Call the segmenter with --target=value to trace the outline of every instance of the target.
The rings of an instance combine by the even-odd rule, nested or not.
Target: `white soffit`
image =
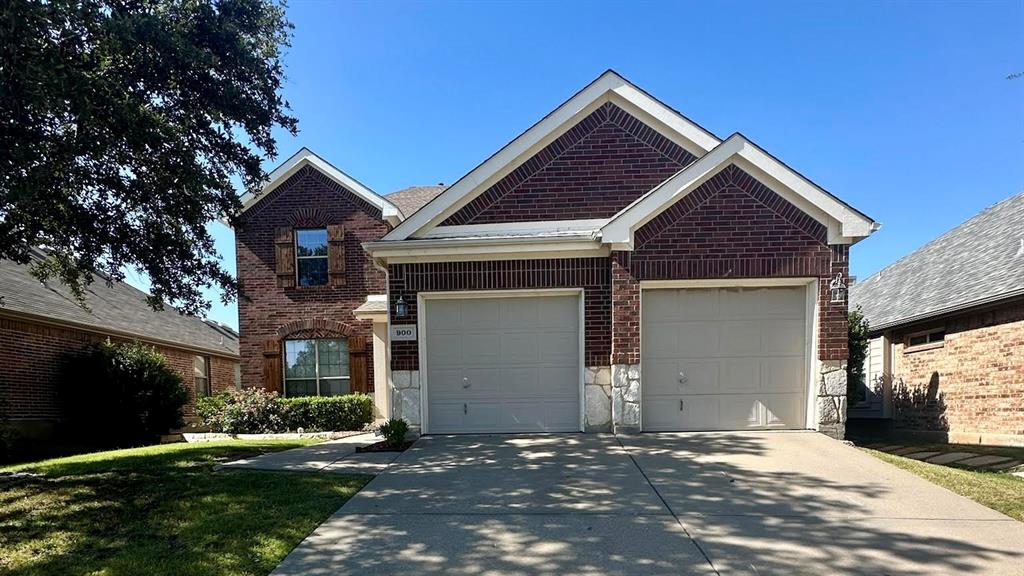
[[[241,212],[245,212],[283,182],[307,165],[312,166],[346,189],[357,195],[382,210],[382,217],[394,225],[401,221],[401,215],[396,206],[358,181],[338,169],[308,149],[303,147],[269,174],[267,182],[258,195],[248,194],[243,195],[241,199],[243,206]]]
[[[581,120],[606,102],[611,102],[633,115],[696,156],[700,157],[721,143],[715,136],[635,86],[613,71],[609,70],[482,163],[414,214],[410,216],[383,238],[389,241],[426,237],[427,232],[574,126]]]
[[[788,167],[745,138],[742,134],[736,133],[707,154],[622,210],[601,229],[601,240],[617,249],[632,249],[633,233],[639,228],[701,185],[730,164],[734,164],[829,228],[829,243],[849,244],[869,235],[879,227],[874,221],[839,200]]]

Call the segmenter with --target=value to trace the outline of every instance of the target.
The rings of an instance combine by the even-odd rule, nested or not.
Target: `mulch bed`
[[[377,452],[403,452],[413,445],[414,441],[407,441],[402,444],[402,446],[396,449],[389,446],[383,441],[378,442],[364,447],[356,447],[356,453]]]

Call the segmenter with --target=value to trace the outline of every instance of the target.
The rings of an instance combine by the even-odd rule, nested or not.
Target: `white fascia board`
[[[449,226],[437,226],[425,232],[420,238],[425,239],[494,236],[527,236],[531,234],[546,235],[564,233],[595,234],[603,225],[607,223],[609,219],[590,219],[582,220],[536,221]]]
[[[467,174],[429,203],[404,221],[383,238],[389,241],[403,240],[413,237],[423,237],[428,229],[438,224],[574,126],[583,118],[605,103],[610,101],[637,116],[695,155],[700,156],[719,144],[719,140],[705,130],[633,85],[613,71],[609,70]]]
[[[270,173],[268,177],[268,181],[263,187],[258,195],[248,193],[242,196],[241,200],[243,205],[241,214],[252,207],[262,198],[290,177],[307,165],[311,166],[327,176],[346,189],[362,198],[372,205],[382,209],[382,219],[397,224],[403,218],[397,207],[380,195],[334,166],[308,149],[304,147]]]
[[[591,257],[606,256],[611,252],[598,241],[588,237],[570,236],[566,237],[445,239],[367,242],[361,246],[377,261],[392,263],[447,261],[549,258],[558,257]]]
[[[850,243],[868,235],[878,227],[874,222],[841,202],[765,152],[737,132],[713,150],[622,210],[601,229],[601,240],[616,249],[631,250],[634,232],[729,165],[734,164],[829,228],[829,243]]]

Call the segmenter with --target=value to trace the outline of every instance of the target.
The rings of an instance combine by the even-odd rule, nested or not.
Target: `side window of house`
[[[316,229],[299,229],[295,231],[296,253],[296,267],[299,286],[309,286],[326,285],[328,281],[328,237],[326,227]]]
[[[934,330],[912,334],[907,339],[906,349],[912,349],[916,347],[943,342],[945,339],[945,329],[934,329]]]
[[[291,397],[300,396],[331,396],[347,394],[351,391],[350,383],[348,342],[344,339],[310,339],[306,340],[285,340],[285,396]]]
[[[210,364],[209,357],[205,356],[196,355],[193,362],[194,372],[194,379],[196,398],[211,396],[210,377]]]

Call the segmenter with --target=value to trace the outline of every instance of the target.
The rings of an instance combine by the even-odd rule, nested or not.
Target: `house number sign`
[[[405,325],[392,325],[390,329],[391,330],[390,335],[392,341],[417,341],[417,328],[415,324],[407,324]]]

